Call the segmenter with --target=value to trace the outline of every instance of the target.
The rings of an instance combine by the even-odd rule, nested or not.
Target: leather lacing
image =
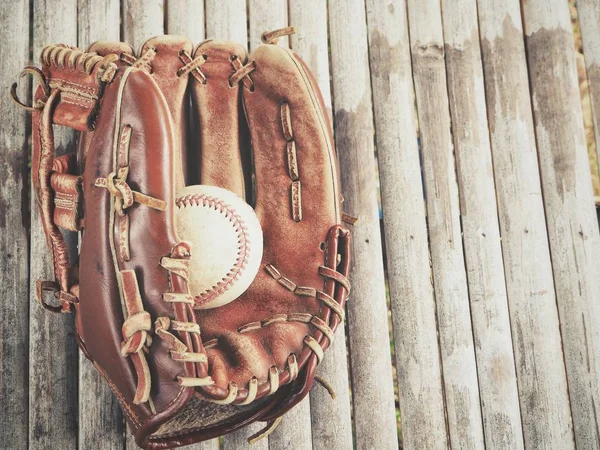
[[[155,333],[169,344],[173,359],[184,362],[192,362],[207,363],[206,354],[191,352],[187,346],[173,334],[169,330],[200,335],[200,327],[195,323],[174,321],[166,317],[159,317],[155,323]],[[306,296],[315,298],[333,311],[341,322],[344,317],[344,311],[336,300],[324,292],[313,288],[298,286],[279,272],[273,265],[267,265],[265,269],[280,285],[300,296]],[[334,337],[334,330],[319,317],[303,313],[296,314],[278,315],[260,322],[252,322],[239,328],[237,332],[244,333],[282,321],[297,321],[311,324],[325,336],[330,344]],[[233,382],[229,383],[227,394],[224,398],[218,399],[207,397],[206,400],[219,404],[229,404],[234,403],[242,405],[248,404],[259,398],[258,391],[258,381],[256,377],[249,379],[246,397],[238,400],[239,387]],[[187,280],[188,274],[187,261],[175,260],[163,258],[160,265]],[[346,277],[334,270],[324,266],[319,266],[319,274],[340,284],[348,293],[351,287]],[[204,377],[178,377],[179,385],[190,387],[213,386],[215,381],[209,376]],[[269,388],[265,395],[274,394],[280,387],[280,372],[276,366],[272,366],[269,370],[267,383]],[[194,304],[194,298],[188,293],[177,294],[168,293],[163,296],[164,301],[172,303],[183,303],[190,306]],[[324,354],[322,346],[311,336],[307,335],[304,340],[304,344],[316,357],[318,362],[321,362]],[[287,361],[287,371],[289,375],[289,383],[298,376],[299,366],[296,354],[291,354]]]
[[[265,32],[261,35],[261,39],[263,43],[268,44],[277,44],[280,38],[294,34],[295,34],[296,30],[294,26],[289,26],[283,28],[271,31]]]
[[[202,352],[194,352],[169,330],[200,335],[200,329],[197,323],[176,321],[166,317],[159,317],[155,323],[155,333],[169,345],[171,358],[184,364],[189,362],[207,364],[208,360],[204,347]],[[334,331],[324,320],[317,316],[305,313],[277,315],[260,322],[253,322],[238,328],[238,333],[244,333],[284,321],[297,321],[311,324],[324,335],[328,342],[325,347],[330,345],[334,337]],[[314,288],[299,286],[284,276],[272,265],[266,265],[265,269],[281,286],[297,295],[315,298],[333,311],[341,322],[344,317],[344,312],[340,305],[330,296],[324,292]],[[240,389],[235,382],[229,383],[227,395],[221,399],[205,397],[207,401],[223,405],[230,404],[247,405],[259,398],[258,392],[259,382],[257,377],[253,375],[247,384],[247,394],[243,400],[236,400]],[[171,258],[162,258],[161,265],[168,270],[187,280],[188,274],[188,260],[175,260]],[[349,293],[351,285],[345,276],[333,269],[320,265],[319,270],[320,275],[337,283]],[[188,387],[200,387],[213,386],[216,382],[208,375],[203,377],[178,377],[178,384]],[[190,308],[194,305],[194,298],[189,293],[164,293],[163,300],[170,303],[181,303]],[[274,394],[280,387],[280,378],[282,374],[276,366],[271,366],[267,375],[269,388],[264,395]],[[306,335],[304,341],[305,347],[317,357],[317,363],[321,363],[324,353],[323,348],[313,336]],[[297,355],[290,354],[287,361],[288,384],[297,378],[300,369]],[[248,438],[248,442],[253,443],[271,434],[281,421],[281,417],[268,423],[264,429]],[[320,377],[315,376],[315,381],[322,385],[334,399],[335,393],[330,385]]]
[[[202,72],[201,67],[207,60],[207,55],[200,55],[192,59],[191,55],[186,50],[181,50],[179,56],[184,65],[177,70],[176,77],[182,77],[191,74],[196,80],[202,84],[207,84],[207,76]],[[254,91],[254,84],[250,75],[256,68],[255,62],[251,61],[244,65],[237,55],[230,55],[230,62],[235,70],[229,79],[229,86],[232,88],[241,82],[250,90]]]
[[[237,55],[233,55],[230,57],[230,61],[235,70],[235,71],[230,77],[229,82],[229,86],[232,88],[241,82],[251,91],[254,91],[254,82],[250,76],[252,72],[256,69],[256,65],[255,61],[251,60],[246,64],[244,66]]]
[[[107,83],[111,81],[116,73],[117,67],[113,62],[118,58],[113,53],[103,57],[94,52],[84,52],[76,48],[70,47],[63,44],[52,44],[43,48],[41,55],[41,59],[42,63],[49,67],[54,67],[62,69],[78,70],[88,75],[90,75],[96,67],[99,67],[98,74],[98,80],[102,83]],[[19,83],[13,83],[10,90],[12,100],[20,107],[28,111],[42,110],[50,96],[51,88],[57,88],[62,91],[69,90],[70,83],[63,83],[58,80],[57,86],[51,86],[42,71],[38,68],[31,66],[25,67],[18,78],[22,78],[28,75],[32,76],[37,80],[39,85],[43,90],[44,95],[35,101],[33,105],[27,105],[20,100],[16,91]],[[88,96],[94,99],[98,99],[92,95],[74,86],[72,89],[74,93],[84,97]]]
[[[131,189],[126,180],[129,169],[129,166],[120,168],[117,173],[113,172],[109,173],[105,178],[100,177],[95,179],[95,187],[106,188],[115,199],[115,209],[119,216],[123,216],[127,208],[131,207],[134,203],[138,203],[159,211],[165,211],[167,206],[165,201],[150,196]]]
[[[170,356],[173,360],[186,364],[191,364],[191,369],[197,364],[206,366],[208,359],[199,339],[200,329],[196,322],[192,307],[194,302],[187,286],[190,251],[188,243],[181,242],[174,247],[170,256],[161,257],[160,265],[169,272],[169,290],[163,294],[163,300],[174,305],[176,316],[193,320],[178,320],[164,316],[158,317],[154,324],[154,333],[168,344]],[[151,321],[150,314],[144,311],[134,271],[124,269],[121,273],[123,289],[128,316],[123,325],[123,334],[122,355],[132,357],[137,377],[137,386],[133,404],[145,403],[150,400],[151,378],[145,357],[151,344]],[[200,386],[214,383],[210,376],[200,377],[178,377],[179,384],[183,386]],[[188,345],[170,331],[175,331],[182,337],[187,338]],[[196,352],[189,350],[196,346],[202,351]],[[184,283],[176,283],[174,278],[179,278]],[[192,373],[197,372],[193,368]],[[183,310],[178,306],[183,306]]]
[[[207,84],[207,78],[200,68],[206,61],[206,55],[200,55],[194,58],[185,50],[180,50],[179,57],[184,65],[177,70],[176,75],[179,78],[191,74],[200,84]],[[251,61],[244,65],[236,54],[230,57],[231,63],[235,70],[229,80],[229,86],[233,88],[236,85],[241,82],[250,90],[254,91],[254,84],[250,75],[256,68],[255,62]],[[143,55],[136,59],[133,55],[122,53],[119,57],[122,61],[131,66],[139,68],[151,74],[153,71],[152,66],[152,62],[157,53],[156,48],[152,47],[145,51]]]
[[[116,55],[112,54],[103,57],[94,52],[84,52],[78,49],[67,46],[63,44],[55,44],[46,46],[42,51],[41,56],[42,63],[48,66],[54,66],[60,69],[80,70],[89,75],[99,63],[102,69],[108,69],[111,63],[117,59]],[[112,69],[108,74],[102,74],[105,76],[116,73],[116,65]]]
[[[171,287],[170,292],[163,293],[163,301],[172,304],[175,311],[179,311],[178,316],[189,320],[175,320],[165,316],[157,317],[154,328],[156,335],[167,343],[171,358],[184,364],[188,364],[192,374],[196,372],[197,376],[180,376],[176,379],[180,385],[186,387],[197,387],[214,385],[214,381],[208,374],[208,359],[200,338],[201,329],[195,321],[195,315],[193,310],[194,298],[189,292],[188,284],[189,274],[189,251],[186,258],[177,257],[176,253],[161,259],[160,265],[168,271]],[[184,281],[184,287],[183,291],[177,291],[173,282],[175,276]],[[176,331],[180,336],[178,337],[170,331]],[[186,339],[186,344],[180,338]],[[195,347],[200,351],[194,351]]]
[[[118,58],[123,62],[132,67],[140,69],[147,72],[147,73],[152,74],[153,70],[152,63],[157,53],[156,47],[149,47],[139,58],[127,53],[121,53]]]
[[[181,50],[179,54],[180,59],[185,65],[177,70],[176,75],[178,77],[182,77],[191,74],[196,80],[202,84],[206,84],[207,82],[206,75],[201,71],[200,66],[204,63],[206,59],[204,55],[201,55],[193,59],[189,53],[185,50]]]

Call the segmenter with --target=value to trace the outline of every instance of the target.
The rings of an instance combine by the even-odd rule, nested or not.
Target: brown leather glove
[[[267,433],[284,413],[306,395],[313,384],[316,368],[343,318],[348,291],[349,232],[341,226],[341,197],[331,127],[317,84],[305,64],[291,51],[272,44],[286,30],[265,35],[267,43],[248,56],[242,47],[230,42],[206,41],[195,49],[187,39],[169,35],[150,39],[136,56],[127,44],[97,42],[85,53],[66,46],[49,45],[42,53],[42,70],[27,68],[40,82],[33,104],[33,183],[54,264],[56,281],[38,283],[40,302],[50,309],[75,313],[78,344],[107,380],[122,406],[139,446],[146,448],[168,448],[213,438],[258,420],[268,422]],[[203,309],[202,299],[189,293],[189,261],[212,256],[194,254],[194,246],[176,236],[175,212],[186,184],[214,185],[233,191],[253,206],[262,230],[264,244],[261,267],[249,288],[235,300],[218,307]],[[82,131],[79,155],[55,156],[51,124],[65,125]],[[82,232],[79,260],[71,266],[59,227]],[[47,304],[43,291],[54,291],[61,306]]]

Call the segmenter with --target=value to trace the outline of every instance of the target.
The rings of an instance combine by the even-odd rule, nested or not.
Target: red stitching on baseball
[[[235,263],[229,271],[211,290],[196,296],[196,307],[200,307],[226,292],[242,274],[248,262],[250,250],[250,242],[247,228],[241,216],[232,208],[228,204],[217,198],[204,194],[189,194],[176,199],[176,205],[179,209],[194,206],[198,206],[209,207],[220,213],[232,223],[233,227],[237,234],[239,247],[237,257]]]

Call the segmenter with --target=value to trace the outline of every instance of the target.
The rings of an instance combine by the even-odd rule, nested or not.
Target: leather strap
[[[51,45],[44,48],[41,57],[44,69],[26,68],[22,75],[30,74],[38,79],[39,85],[31,108],[16,99],[16,85],[12,89],[13,99],[21,106],[33,112],[32,181],[40,213],[41,221],[52,257],[55,281],[41,281],[37,290],[39,303],[48,306],[42,297],[44,291],[54,290],[61,304],[60,312],[71,312],[73,305],[79,300],[71,291],[77,277],[77,269],[70,267],[68,249],[58,225],[74,232],[81,227],[81,207],[82,201],[81,178],[68,172],[74,171],[75,163],[72,157],[56,158],[54,143],[53,124],[63,125],[80,130],[92,129],[95,116],[105,84],[111,82],[117,68],[113,62],[115,55],[104,57],[62,45]],[[53,311],[59,311],[54,307],[48,307]]]
[[[53,220],[54,198],[51,181],[55,156],[54,139],[52,124],[52,117],[54,109],[60,100],[60,94],[59,90],[52,90],[42,110],[34,110],[33,115],[32,181],[38,204],[41,221],[52,257],[52,261],[61,305],[61,312],[70,312],[72,307],[70,289],[72,284],[70,278],[68,248],[60,231]],[[36,95],[36,100],[40,100],[45,93],[40,87]],[[44,299],[38,298],[41,304]],[[44,291],[40,289],[38,293]]]

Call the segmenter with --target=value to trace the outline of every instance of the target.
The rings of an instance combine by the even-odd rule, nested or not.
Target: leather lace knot
[[[125,321],[122,327],[122,331],[124,339],[121,346],[121,352],[124,357],[132,353],[136,353],[143,350],[147,354],[147,348],[151,345],[152,341],[151,335],[149,333],[151,330],[151,319],[150,314],[146,311],[142,311],[128,317]]]
[[[128,167],[120,168],[118,173],[112,172],[105,178],[97,178],[95,181],[95,187],[105,188],[115,198],[114,207],[117,213],[121,216],[125,215],[125,210],[133,205],[133,203],[138,203],[159,211],[165,211],[167,205],[165,201],[153,197],[139,192],[132,189],[125,180],[128,174]]]

